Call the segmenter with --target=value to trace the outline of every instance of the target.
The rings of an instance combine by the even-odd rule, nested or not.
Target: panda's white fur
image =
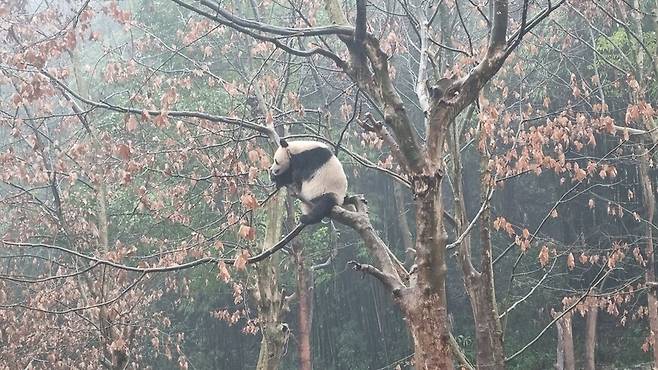
[[[270,175],[278,187],[286,186],[291,194],[302,201],[302,215],[301,222],[308,224],[319,222],[322,218],[328,215],[334,205],[342,205],[347,192],[347,178],[340,162],[326,144],[316,141],[291,141],[281,140],[280,145],[274,153],[274,162],[270,169]]]

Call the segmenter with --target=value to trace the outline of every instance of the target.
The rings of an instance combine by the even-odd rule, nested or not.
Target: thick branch
[[[430,104],[430,100],[427,88],[428,76],[428,40],[429,22],[423,20],[423,24],[420,25],[420,43],[421,45],[420,50],[418,71],[418,75],[415,88],[416,95],[418,96],[420,106],[423,112],[426,116],[429,114]]]
[[[264,23],[239,17],[227,12],[220,7],[218,3],[205,0],[200,0],[199,3],[211,9],[224,18],[222,25],[232,26],[226,22],[230,22],[241,27],[282,36],[299,37],[331,35],[341,35],[352,36],[354,32],[354,28],[350,26],[342,25],[323,26],[302,28],[286,27],[278,26]],[[207,16],[207,13],[181,0],[172,0],[177,4],[201,15]],[[212,19],[218,18],[211,15]]]
[[[381,50],[378,40],[373,35],[368,35],[365,50],[371,67],[374,72],[374,80],[372,76],[358,76],[357,82],[365,90],[370,91],[374,90],[379,93],[380,101],[383,105],[383,110],[385,123],[392,129],[400,148],[412,170],[420,170],[424,164],[424,158],[421,154],[421,150],[420,141],[416,132],[412,126],[405,107],[390,77],[388,61],[388,55]]]
[[[388,62],[388,56],[380,47],[379,40],[371,34],[367,33],[366,24],[367,17],[365,0],[358,0],[357,5],[356,30],[353,36],[337,34],[340,40],[347,45],[351,58],[351,65],[343,69],[350,78],[369,96],[374,100],[384,117],[385,122],[392,130],[405,158],[405,160],[413,170],[420,170],[423,166],[424,159],[421,153],[420,141],[409,119],[404,105],[390,78]],[[347,21],[336,0],[325,0],[332,21],[339,24]]]
[[[359,199],[353,197],[348,199],[348,203],[356,205],[356,211],[350,211],[342,207],[334,207],[331,213],[331,218],[339,222],[352,228],[358,232],[371,254],[381,266],[381,272],[392,278],[387,281],[387,286],[395,290],[405,288],[402,280],[406,278],[408,274],[402,265],[393,254],[388,247],[377,234],[370,222],[367,212],[367,207],[364,199]]]
[[[478,93],[482,88],[499,70],[508,56],[518,45],[523,36],[529,32],[567,0],[560,0],[555,5],[551,4],[513,34],[509,41],[506,41],[506,36],[508,20],[508,2],[504,0],[495,0],[493,7],[493,15],[489,45],[486,56],[477,66],[466,75],[452,84],[447,90],[450,94],[445,94],[434,109],[437,122],[450,122],[455,117],[467,106],[477,99]],[[428,142],[441,136],[435,131],[441,131],[440,127],[436,127],[435,121],[428,137]]]
[[[494,0],[493,6],[492,25],[490,35],[487,57],[494,55],[495,53],[505,45],[506,39],[508,20],[508,0]]]
[[[366,32],[366,0],[356,0],[356,16],[354,38],[354,42],[357,47],[363,47],[365,42]]]

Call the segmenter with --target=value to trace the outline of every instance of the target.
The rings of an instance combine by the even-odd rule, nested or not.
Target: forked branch
[[[353,229],[358,232],[366,247],[378,263],[380,267],[382,275],[378,275],[374,270],[366,268],[367,272],[371,272],[381,280],[382,277],[386,277],[384,282],[387,287],[393,290],[404,288],[403,280],[407,280],[409,274],[402,264],[390,250],[389,248],[379,236],[370,222],[367,212],[367,207],[365,199],[355,196],[347,198],[345,205],[354,205],[356,209],[355,211],[348,210],[344,207],[334,207],[331,214],[331,218]]]

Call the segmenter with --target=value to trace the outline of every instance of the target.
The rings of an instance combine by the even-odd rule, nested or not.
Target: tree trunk
[[[399,229],[403,246],[405,250],[405,258],[404,262],[406,266],[410,266],[415,256],[415,252],[413,245],[412,237],[406,215],[407,209],[405,206],[403,188],[398,182],[394,181],[393,183],[395,203],[399,221]]]
[[[112,364],[111,369],[114,370],[124,370],[127,368],[128,358],[124,351],[116,350],[112,352]]]
[[[492,253],[492,246],[490,230],[491,220],[490,203],[492,192],[491,174],[488,168],[488,157],[481,154],[480,161],[481,200],[480,225],[480,231],[479,235],[473,232],[463,238],[459,244],[459,252],[458,257],[463,275],[464,282],[471,305],[475,324],[476,346],[476,364],[479,369],[505,369],[505,355],[503,343],[503,331],[497,309],[496,303]],[[453,158],[453,191],[455,202],[455,219],[457,235],[461,235],[467,230],[469,223],[466,210],[462,167],[458,145],[458,129],[454,123],[449,131],[453,138],[448,144]],[[474,266],[471,257],[471,250],[472,242],[479,236],[482,252],[479,272]],[[469,110],[466,120],[470,120],[473,110]]]
[[[591,304],[587,312],[586,319],[586,327],[585,350],[585,370],[596,370],[595,357],[597,336],[596,335],[597,324],[598,310],[598,306],[595,301],[593,304]]]
[[[500,322],[497,318],[497,309],[494,304],[495,300],[493,296],[493,285],[489,285],[484,282],[480,282],[474,290],[475,294],[471,297],[476,326],[476,342],[477,348],[476,357],[477,369],[493,369],[497,370],[505,368],[505,361],[502,330]]]
[[[646,237],[647,243],[645,253],[647,260],[647,265],[645,273],[645,282],[649,287],[647,295],[648,297],[648,303],[650,334],[650,338],[653,351],[654,368],[658,368],[658,302],[656,294],[656,285],[655,256],[653,242],[653,221],[655,210],[655,196],[648,168],[650,159],[647,155],[642,160],[639,167],[639,175],[643,193],[644,207],[646,210]]]
[[[296,239],[293,243],[293,249],[295,253],[297,265],[297,287],[296,291],[298,299],[299,308],[298,315],[299,332],[297,336],[298,342],[299,370],[312,370],[311,337],[313,296],[310,287],[311,279],[310,272],[305,263],[301,245]]]
[[[658,300],[656,294],[656,288],[655,286],[648,292],[648,301],[649,317],[652,340],[653,356],[654,364],[653,368],[658,370]],[[654,280],[650,280],[655,284],[656,281],[655,276],[655,272],[647,271],[647,280],[648,282],[650,277]],[[652,266],[653,264],[653,255],[651,259]],[[655,270],[655,264],[653,269],[651,270]]]
[[[331,217],[335,220],[351,227],[358,232],[366,247],[382,269],[353,261],[349,263],[356,269],[372,275],[379,280],[392,293],[395,303],[400,307],[413,340],[415,369],[420,370],[453,370],[453,359],[446,305],[445,284],[446,266],[444,257],[448,238],[442,226],[442,208],[439,188],[440,176],[415,176],[413,180],[416,197],[416,215],[418,235],[416,239],[416,270],[410,274],[394,260],[388,247],[379,237],[369,220],[367,207],[365,201],[354,196],[350,201],[355,207],[357,211],[349,211],[343,207],[334,207]]]
[[[568,313],[558,320],[558,356],[557,369],[562,370],[575,370],[575,358],[573,341],[571,313]]]
[[[557,335],[556,358],[556,362],[555,366],[556,370],[565,370],[564,363],[565,363],[564,338],[563,327],[559,321],[556,326],[557,330]]]
[[[287,327],[284,327],[282,323],[277,324],[279,325],[261,325],[262,337],[256,370],[275,370],[279,368],[281,360],[283,356],[286,343],[287,343],[288,333]]]
[[[481,201],[482,213],[480,223],[480,242],[482,250],[481,254],[480,275],[476,282],[471,289],[473,302],[472,308],[476,325],[477,361],[478,369],[505,369],[505,355],[503,343],[503,332],[496,304],[491,235],[490,231],[491,221],[490,192],[490,188],[496,185],[491,183],[492,175],[488,166],[489,158],[485,155],[481,155],[480,162],[481,174]],[[463,191],[460,196],[464,197]]]
[[[407,297],[405,307],[405,317],[414,342],[414,365],[416,370],[441,370],[453,368],[453,357],[451,352],[445,299],[438,294],[427,295],[417,290],[416,294],[412,294]]]
[[[413,276],[417,279],[416,286],[408,291],[403,298],[403,308],[414,342],[414,360],[416,370],[453,369],[453,359],[450,346],[446,296],[445,291],[445,279],[447,268],[445,260],[445,253],[447,242],[447,235],[444,229],[442,216],[443,210],[440,188],[441,182],[441,176],[433,176],[419,176],[414,179],[414,190],[416,197],[416,223],[417,227],[416,258],[417,273]]]
[[[288,327],[282,320],[283,315],[287,310],[286,300],[278,286],[278,269],[279,259],[276,254],[263,261],[258,263],[255,268],[257,281],[254,293],[257,302],[259,323],[262,337],[258,361],[256,370],[273,370],[278,369],[285,350],[289,335]],[[285,192],[281,191],[269,202],[267,207],[266,230],[262,250],[268,249],[277,242],[281,234],[282,222],[285,213],[284,202]]]

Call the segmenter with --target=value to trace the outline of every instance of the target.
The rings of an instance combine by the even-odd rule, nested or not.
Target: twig
[[[598,285],[608,274],[602,274],[605,270],[606,265],[604,264],[592,283],[588,288],[582,296],[571,305],[558,315],[547,325],[529,342],[523,347],[511,356],[505,359],[505,362],[511,361],[518,356],[535,343],[545,334],[547,330],[551,327],[560,319],[571,311],[589,295],[594,287]]]

